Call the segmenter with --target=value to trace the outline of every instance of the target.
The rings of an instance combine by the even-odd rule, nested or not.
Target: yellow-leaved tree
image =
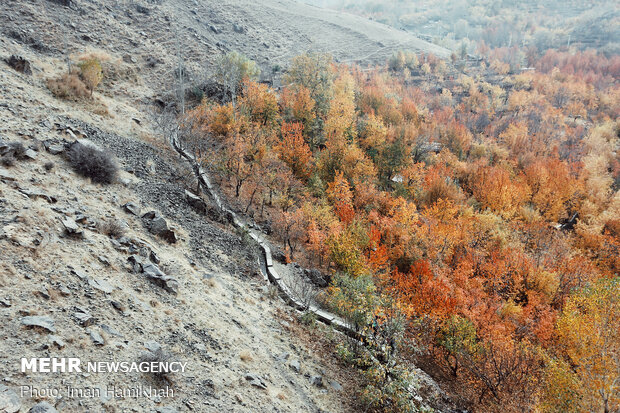
[[[83,61],[79,64],[80,70],[80,74],[83,81],[89,90],[92,97],[94,89],[99,85],[103,78],[103,72],[102,67],[100,61],[96,58],[90,58]]]
[[[582,412],[616,412],[620,410],[620,276],[610,280],[601,280],[594,285],[576,293],[568,299],[557,325],[557,333],[571,369],[563,369],[565,374],[574,375],[580,386],[575,386],[578,392],[574,397],[571,410]]]

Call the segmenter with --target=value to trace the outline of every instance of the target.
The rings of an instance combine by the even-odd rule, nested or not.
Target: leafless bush
[[[319,292],[315,286],[311,283],[305,280],[299,275],[292,274],[291,276],[286,279],[286,283],[289,288],[294,296],[293,298],[298,299],[306,310],[313,304],[317,304],[316,303],[317,296]]]
[[[91,178],[93,182],[107,184],[114,182],[118,172],[118,167],[110,154],[96,148],[76,142],[71,147],[67,154],[69,162],[75,171],[79,174],[86,177]]]
[[[142,354],[139,359],[139,363],[169,363],[172,358],[171,354],[160,348],[153,351],[149,351]],[[171,372],[161,371],[156,371],[148,373],[157,381],[160,382],[166,382],[170,383],[172,374]]]
[[[108,236],[114,238],[119,238],[123,236],[125,232],[125,228],[120,221],[112,219],[101,221],[100,220],[97,226],[100,233]]]
[[[14,155],[11,153],[9,153],[1,157],[0,158],[0,164],[4,165],[2,166],[10,167],[14,165],[16,161]]]

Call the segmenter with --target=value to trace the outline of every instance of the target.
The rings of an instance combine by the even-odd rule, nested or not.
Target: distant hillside
[[[534,46],[544,54],[544,50],[551,48],[558,48],[571,44],[579,49],[594,48],[609,54],[618,54],[620,38],[619,39],[620,11],[609,2],[577,0],[564,2],[554,1],[487,2],[478,0],[434,1],[423,0],[414,2],[362,0],[304,0],[308,4],[350,12],[414,33],[450,48],[459,50],[463,41],[472,53],[475,49],[475,43],[482,40],[491,47]]]

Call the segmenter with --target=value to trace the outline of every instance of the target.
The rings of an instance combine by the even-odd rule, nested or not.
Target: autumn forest
[[[264,227],[279,241],[288,259],[322,271],[331,281],[321,295],[323,303],[373,338],[366,343],[346,343],[336,349],[344,362],[357,366],[366,379],[360,398],[375,411],[416,411],[403,394],[408,384],[407,365],[413,362],[434,377],[459,404],[470,411],[611,412],[620,410],[620,161],[619,157],[620,58],[591,51],[551,50],[528,56],[528,70],[512,70],[506,52],[482,49],[479,61],[456,55],[446,61],[429,54],[398,51],[384,66],[364,67],[336,63],[329,55],[310,53],[293,58],[283,76],[281,89],[259,82],[255,65],[241,55],[228,54],[226,64],[236,66],[240,82],[221,73],[230,99],[204,99],[183,117],[185,143],[216,176],[229,201]]]

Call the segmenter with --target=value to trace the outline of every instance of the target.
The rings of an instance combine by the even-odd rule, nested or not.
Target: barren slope
[[[274,65],[286,66],[292,57],[307,51],[330,52],[336,60],[366,64],[383,63],[395,50],[404,49],[433,53],[446,58],[450,54],[447,50],[385,25],[345,13],[322,9],[288,0],[266,0],[258,2],[246,0],[155,0],[148,1],[106,0],[73,0],[73,6],[66,7],[56,4],[56,0],[5,0],[0,11],[0,32],[45,54],[58,57],[64,53],[77,53],[87,48],[101,48],[124,57],[127,62],[135,63],[146,83],[156,87],[156,93],[163,95],[174,87],[174,71],[177,66],[177,56],[181,56],[191,82],[199,82],[209,75],[211,65],[217,55],[233,50],[243,53],[257,61],[268,78]]]
[[[211,221],[191,209],[184,198],[184,177],[190,174],[153,132],[148,113],[141,112],[138,97],[152,93],[141,79],[132,76],[107,82],[93,104],[67,102],[55,99],[45,87],[45,78],[64,69],[64,61],[41,54],[10,39],[0,38],[0,141],[19,142],[36,150],[33,160],[21,160],[11,167],[0,167],[0,316],[4,322],[0,336],[0,372],[5,388],[0,386],[0,407],[9,390],[20,396],[22,384],[44,389],[63,384],[93,387],[149,385],[154,382],[144,374],[74,375],[20,373],[21,357],[79,357],[84,361],[136,361],[156,342],[177,360],[189,363],[186,373],[173,376],[170,383],[175,392],[172,398],[42,397],[26,395],[20,398],[23,412],[44,399],[63,412],[100,411],[296,412],[345,411],[341,401],[347,392],[347,372],[331,365],[318,349],[291,333],[297,328],[289,310],[264,283],[256,268],[256,255],[245,240],[228,226]],[[42,141],[71,139],[67,126],[115,154],[122,169],[121,181],[105,187],[91,183],[73,172],[63,157],[46,152]],[[141,218],[125,211],[121,206],[131,200],[142,212],[159,211],[180,239],[173,246],[148,231]],[[139,271],[135,272],[128,258],[135,254],[148,264],[151,250],[157,254],[160,269],[179,282],[178,295],[170,293]],[[13,53],[28,58],[35,73],[31,77],[16,72],[3,63]],[[124,236],[108,236],[95,225],[101,221],[119,221],[124,228]],[[54,331],[24,326],[26,317],[50,317]],[[68,236],[62,221],[74,220],[85,238]],[[315,375],[323,379],[320,387],[310,381]],[[109,114],[94,114],[106,104]],[[340,382],[345,390],[335,389],[331,382]],[[50,161],[55,165],[49,172],[43,165]],[[141,125],[130,119],[135,116],[142,118]]]

